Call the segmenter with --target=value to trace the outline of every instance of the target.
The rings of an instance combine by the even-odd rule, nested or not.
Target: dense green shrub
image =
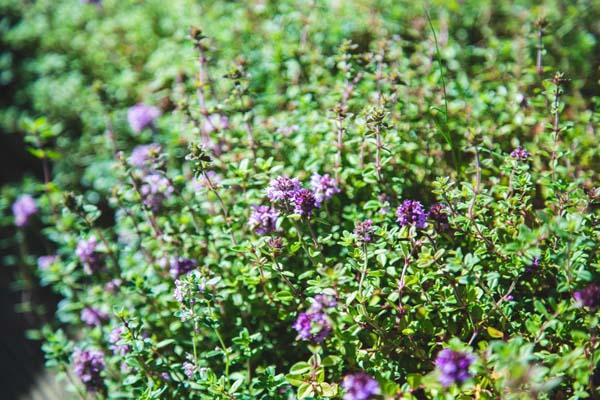
[[[2,84],[8,95],[0,112],[1,127],[24,137],[28,151],[40,161],[45,180],[29,179],[2,189],[3,225],[17,231],[6,246],[17,245],[23,251],[6,259],[62,296],[54,322],[42,330],[48,365],[67,377],[80,397],[153,399],[426,398],[583,398],[596,396],[600,292],[598,103],[600,6],[593,2],[440,1],[421,7],[406,1],[259,1],[255,2],[171,0],[80,2],[74,0],[2,1]]]

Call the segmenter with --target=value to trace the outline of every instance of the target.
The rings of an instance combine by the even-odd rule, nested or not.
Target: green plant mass
[[[341,399],[345,400],[438,399],[600,399],[600,53],[600,3],[595,1],[467,0],[417,2],[402,0],[261,0],[254,1],[130,0],[0,0],[0,89],[0,127],[33,167],[2,187],[0,218],[4,264],[18,272],[17,291],[41,285],[52,290],[60,299],[50,318],[32,335],[42,339],[48,367],[63,379],[74,399]]]

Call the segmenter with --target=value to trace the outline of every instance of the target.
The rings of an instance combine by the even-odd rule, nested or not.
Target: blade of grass
[[[445,72],[442,62],[440,49],[435,29],[434,28],[430,14],[428,10],[424,9],[428,22],[434,38],[436,53],[436,57],[441,79],[442,85],[444,104],[444,110],[434,107],[436,109],[442,112],[444,119],[443,124],[436,118],[434,121],[440,133],[447,143],[451,148],[454,167],[458,175],[462,172],[459,164],[458,149],[449,131],[448,126],[448,105],[446,85]]]

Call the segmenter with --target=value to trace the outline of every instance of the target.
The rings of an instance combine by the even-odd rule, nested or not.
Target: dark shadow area
[[[19,287],[15,285],[18,270],[25,266],[13,265],[7,265],[3,262],[0,268],[0,325],[2,329],[0,336],[0,387],[2,387],[1,399],[18,399],[27,394],[36,382],[36,378],[44,370],[44,358],[40,347],[42,342],[25,338],[27,330],[41,327],[43,319],[53,314],[57,300],[55,296],[47,289],[34,285],[31,289]],[[33,175],[39,178],[41,167],[35,159],[25,152],[23,143],[20,136],[7,134],[0,132],[0,184],[18,182],[25,174]],[[2,256],[9,254],[15,254],[19,251],[12,247],[10,238],[15,234],[14,230],[8,229],[0,232],[0,241],[4,243],[0,249]],[[30,312],[17,312],[19,304],[31,304],[34,308],[42,305],[44,311],[41,316]],[[31,250],[35,253],[39,253],[39,244],[31,243]]]

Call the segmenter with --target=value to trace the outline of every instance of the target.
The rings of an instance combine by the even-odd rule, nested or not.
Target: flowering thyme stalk
[[[154,213],[150,207],[146,203],[140,187],[137,182],[131,171],[127,169],[127,167],[123,161],[123,165],[127,171],[127,174],[134,188],[140,199],[142,206],[145,211],[148,220],[151,226],[154,231],[157,238],[162,241],[162,232],[159,227],[156,220]],[[123,160],[120,154],[121,162]]]
[[[208,86],[213,96],[215,95],[213,86],[208,72],[206,51],[208,49],[203,40],[207,38],[198,27],[192,27],[190,31],[190,36],[194,42],[194,46],[198,51],[198,74],[197,91],[196,91],[201,113],[205,117],[208,124],[212,126],[213,130],[216,129],[209,117],[208,119],[209,114],[206,103],[204,88]]]
[[[386,127],[384,120],[385,116],[385,110],[382,106],[372,107],[368,112],[366,118],[367,123],[370,130],[375,135],[376,143],[376,151],[375,168],[378,180],[381,185],[383,182],[382,169],[383,169],[381,157],[381,152],[383,148],[382,129]]]
[[[555,180],[557,159],[557,149],[560,130],[559,121],[559,115],[560,97],[563,92],[562,91],[561,83],[565,81],[564,74],[558,71],[553,77],[552,82],[555,86],[554,93],[554,97],[551,112],[553,115],[553,145],[551,159],[550,164],[552,172],[552,180]]]
[[[336,115],[336,119],[337,139],[336,144],[337,154],[335,162],[335,172],[336,180],[338,184],[341,182],[340,173],[341,175],[343,152],[343,138],[345,131],[343,124],[345,118],[346,112],[345,107],[340,104],[335,106],[334,111]]]
[[[246,70],[246,62],[243,58],[239,58],[236,62],[231,71],[224,76],[232,81],[234,85],[230,100],[233,101],[238,100],[239,104],[238,112],[242,113],[245,128],[248,140],[248,145],[252,153],[253,158],[256,159],[257,155],[256,152],[257,146],[252,126],[249,121],[252,117],[253,102],[249,95],[248,74]],[[245,99],[247,99],[247,103],[245,103]]]
[[[340,54],[337,59],[339,65],[345,77],[345,83],[340,102],[334,106],[333,111],[335,115],[335,121],[337,138],[336,143],[337,154],[335,162],[335,178],[339,185],[341,183],[340,176],[342,167],[343,151],[343,140],[345,129],[343,125],[348,111],[348,101],[353,92],[355,87],[363,76],[360,72],[355,75],[354,79],[350,80],[352,73],[352,66],[351,62],[353,57],[352,52],[358,47],[347,40],[342,43],[340,50]]]
[[[191,161],[194,174],[197,177],[201,175],[204,179],[207,187],[216,197],[220,205],[223,216],[230,232],[231,239],[233,244],[237,245],[229,217],[228,210],[222,198],[218,192],[208,173],[208,169],[212,164],[212,158],[207,153],[201,144],[195,143],[191,143],[189,146],[189,153],[185,156],[186,160]]]

